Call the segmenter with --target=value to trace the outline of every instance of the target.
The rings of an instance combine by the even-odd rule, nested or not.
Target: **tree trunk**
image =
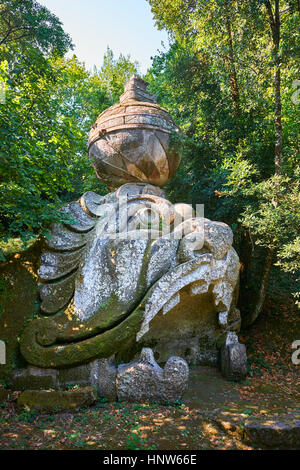
[[[232,30],[231,26],[230,17],[226,11],[225,18],[225,23],[227,35],[228,47],[229,52],[227,57],[225,55],[225,64],[229,74],[230,85],[233,104],[233,110],[235,118],[236,124],[237,135],[239,139],[240,133],[240,104],[239,89],[237,79],[236,69],[234,55],[232,34]]]
[[[273,15],[272,5],[269,0],[264,1],[267,12],[271,30],[272,43],[274,66],[274,117],[275,139],[274,157],[275,169],[275,174],[281,175],[283,173],[282,166],[282,130],[281,107],[281,63],[279,51],[280,43],[280,11],[279,6],[280,0],[275,0],[275,11]],[[244,323],[245,326],[250,326],[259,316],[262,310],[266,296],[266,294],[274,252],[274,248],[268,248],[268,249],[264,265],[260,288],[257,302],[252,312],[245,318]]]
[[[271,29],[273,51],[274,69],[274,102],[275,114],[274,118],[275,136],[275,174],[282,174],[282,130],[281,107],[281,62],[279,53],[280,41],[280,21],[279,0],[275,0],[275,13],[273,13],[271,4],[269,0],[265,0],[265,4]]]
[[[250,314],[246,316],[243,322],[243,327],[248,327],[256,321],[260,314],[263,308],[266,296],[266,293],[269,280],[272,263],[273,259],[274,249],[267,249],[267,253],[265,258],[260,287],[256,304],[254,308]]]
[[[240,285],[239,306],[240,310],[244,311],[249,303],[249,284],[251,269],[251,263],[252,253],[253,249],[248,231],[242,233],[242,236],[239,245],[239,254],[241,267],[240,272]]]

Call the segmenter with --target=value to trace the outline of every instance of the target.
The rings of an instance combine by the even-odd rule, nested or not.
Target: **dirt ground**
[[[182,402],[174,406],[164,406],[141,404],[115,403],[111,404],[101,400],[89,408],[70,413],[43,414],[27,409],[17,413],[12,402],[2,407],[0,414],[0,423],[1,449],[104,449],[108,450],[119,449],[125,450],[142,449],[154,450],[189,449],[250,449],[254,447],[243,444],[236,436],[229,436],[209,418],[209,411],[221,410],[241,417],[258,416],[270,416],[295,410],[299,403],[300,386],[297,387],[298,401],[295,395],[286,395],[285,390],[260,378],[250,378],[241,384],[227,382],[215,369],[204,367],[191,368],[189,389]]]

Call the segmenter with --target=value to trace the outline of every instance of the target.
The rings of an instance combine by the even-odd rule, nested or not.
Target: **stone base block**
[[[108,359],[98,359],[98,378],[96,384],[97,390],[100,396],[106,397],[109,401],[117,401],[117,391],[116,386],[117,372],[117,368],[113,358]]]
[[[67,369],[62,369],[58,371],[58,382],[59,388],[65,388],[72,385],[87,386],[95,386],[99,394],[111,401],[115,401],[117,399],[116,388],[116,381],[117,369],[115,365],[113,357],[108,359],[97,359],[87,364]]]
[[[43,369],[35,367],[30,367],[26,369],[19,369],[14,371],[12,377],[12,389],[20,391],[28,389],[35,390],[42,390],[55,389],[57,384],[57,371],[53,369]]]
[[[33,409],[52,411],[71,410],[92,405],[97,400],[97,393],[94,387],[87,387],[85,388],[65,391],[55,390],[50,391],[46,390],[41,391],[37,390],[26,390],[18,397],[17,404],[20,408],[27,406]]]

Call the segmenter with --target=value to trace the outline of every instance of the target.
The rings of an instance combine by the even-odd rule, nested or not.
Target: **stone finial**
[[[147,83],[136,75],[133,75],[125,86],[119,102],[101,113],[92,127],[89,134],[88,149],[89,157],[98,177],[104,181],[110,189],[115,189],[129,182],[140,182],[162,187],[170,181],[178,168],[181,158],[181,146],[172,144],[170,136],[173,132],[178,132],[179,128],[165,109],[156,104],[156,97],[147,91]]]
[[[120,97],[120,103],[131,100],[149,102],[156,103],[156,96],[146,91],[147,89],[148,83],[139,77],[139,76],[135,74],[131,76],[129,81],[125,84],[124,89],[124,93]]]

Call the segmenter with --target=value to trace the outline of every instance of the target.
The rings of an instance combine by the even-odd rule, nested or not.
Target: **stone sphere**
[[[146,91],[147,83],[134,75],[125,86],[125,92],[120,98],[120,102],[101,113],[92,128],[89,135],[89,156],[97,175],[101,179],[112,189],[129,182],[138,182],[149,183],[161,187],[167,184],[173,177],[181,161],[180,152],[170,144],[170,137],[172,132],[178,132],[178,127],[167,112],[155,103],[155,97]]]

